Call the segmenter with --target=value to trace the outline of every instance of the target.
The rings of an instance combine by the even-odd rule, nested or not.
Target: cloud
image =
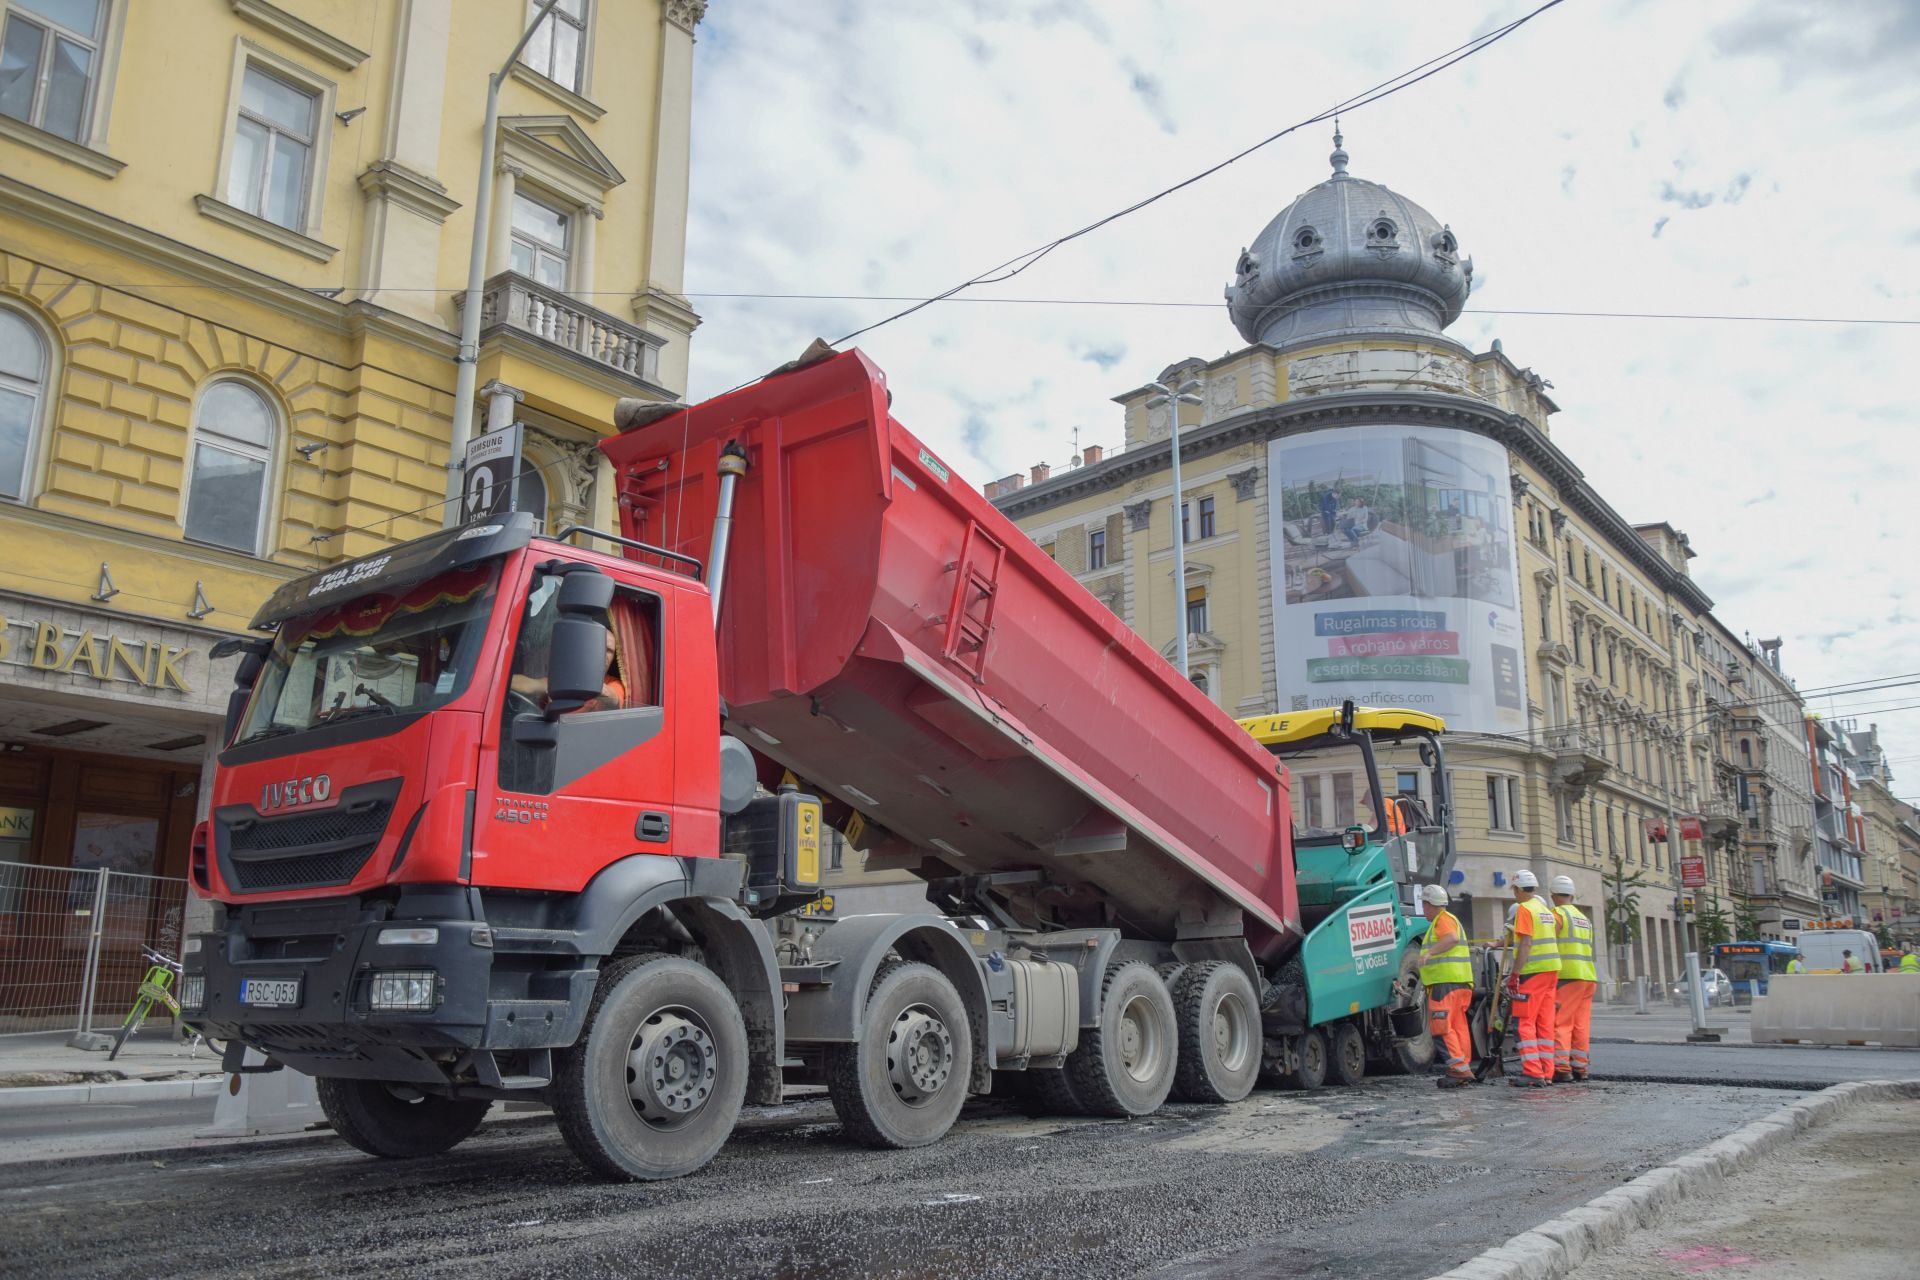
[[[1662,216],[1654,222],[1652,232],[1652,237],[1656,239],[1660,237],[1662,233],[1671,220],[1670,216]]]

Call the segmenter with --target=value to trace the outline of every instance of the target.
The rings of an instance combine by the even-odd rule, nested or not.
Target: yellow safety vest
[[[1789,961],[1786,970],[1787,974],[1796,974],[1804,972],[1804,964],[1797,956]]]
[[[1553,907],[1559,931],[1558,950],[1560,961],[1560,981],[1598,981],[1593,959],[1593,930],[1591,922],[1572,904]]]
[[[1899,965],[1899,972],[1920,972],[1920,957],[1910,953],[1902,956]]]
[[[1518,976],[1525,977],[1540,973],[1559,973],[1561,969],[1558,946],[1558,928],[1556,918],[1551,908],[1536,895],[1518,903],[1518,910],[1532,912],[1534,920],[1533,939],[1527,962],[1519,971]],[[1510,929],[1510,941],[1517,955],[1518,931]]]
[[[1428,937],[1432,938],[1437,935],[1443,922],[1451,922],[1457,944],[1440,954],[1438,958],[1421,966],[1419,970],[1420,980],[1429,988],[1443,984],[1471,985],[1473,981],[1470,958],[1470,949],[1464,932],[1457,918],[1444,908],[1433,918]]]

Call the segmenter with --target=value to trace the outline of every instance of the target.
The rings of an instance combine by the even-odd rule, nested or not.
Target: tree
[[[1628,873],[1620,856],[1616,855],[1611,858],[1613,869],[1611,873],[1603,873],[1604,894],[1601,903],[1606,937],[1611,945],[1628,945],[1641,937],[1642,920],[1638,899],[1638,890],[1645,885],[1646,870],[1642,868]]]
[[[1710,954],[1712,948],[1719,944],[1733,941],[1734,923],[1728,912],[1722,908],[1716,893],[1700,904],[1696,911],[1696,923],[1702,954]]]
[[[1736,940],[1757,940],[1761,937],[1762,923],[1749,901],[1742,901],[1735,904],[1733,914],[1733,927],[1736,934]]]

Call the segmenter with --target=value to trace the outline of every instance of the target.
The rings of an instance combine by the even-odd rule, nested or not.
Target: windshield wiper
[[[279,724],[271,724],[235,741],[232,745],[239,746],[302,731],[303,726]]]
[[[324,724],[335,724],[373,714],[397,714],[397,708],[390,703],[381,703],[375,702],[331,711],[315,722],[316,726]]]

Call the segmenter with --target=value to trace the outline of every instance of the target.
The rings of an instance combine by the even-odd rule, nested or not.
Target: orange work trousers
[[[1565,1073],[1578,1078],[1586,1078],[1589,1068],[1589,1038],[1591,1006],[1597,983],[1590,980],[1571,980],[1558,983],[1555,999],[1555,1034],[1554,1063],[1556,1074]]]
[[[1448,1076],[1458,1079],[1472,1079],[1472,1051],[1468,1012],[1473,989],[1463,985],[1438,998],[1429,993],[1430,1028],[1436,1044],[1444,1056]]]
[[[1525,1075],[1541,1079],[1552,1079],[1554,1058],[1557,973],[1546,972],[1523,976],[1519,979],[1512,1004],[1514,1032],[1517,1037],[1517,1048]]]

